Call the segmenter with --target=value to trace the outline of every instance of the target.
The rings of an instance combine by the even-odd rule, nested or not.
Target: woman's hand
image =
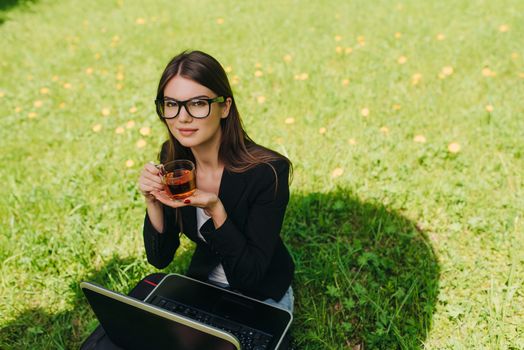
[[[152,191],[151,194],[160,202],[167,206],[174,208],[178,208],[186,206],[192,206],[202,208],[207,215],[211,217],[216,228],[220,227],[225,221],[228,216],[222,203],[216,194],[202,191],[198,189],[192,195],[182,200],[174,200],[169,197],[164,190],[158,191]]]
[[[152,163],[145,164],[140,176],[138,183],[140,192],[143,194],[146,199],[146,201],[155,202],[156,199],[152,192],[157,191],[163,191],[164,187],[162,183],[161,177],[159,175],[160,170]]]

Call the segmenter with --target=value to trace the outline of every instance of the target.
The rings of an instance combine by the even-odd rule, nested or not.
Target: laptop
[[[96,316],[108,337],[115,345],[124,349],[148,349],[209,350],[274,350],[278,348],[292,321],[292,315],[289,311],[267,304],[255,299],[179,274],[170,274],[165,276],[143,301],[112,291],[90,282],[82,282],[80,286]]]

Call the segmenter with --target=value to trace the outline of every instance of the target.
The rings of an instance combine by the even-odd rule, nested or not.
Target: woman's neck
[[[220,133],[217,133],[218,135],[204,144],[199,145],[191,148],[191,150],[195,159],[197,169],[199,169],[203,172],[213,171],[221,169],[223,166],[219,160],[218,156],[220,145]]]

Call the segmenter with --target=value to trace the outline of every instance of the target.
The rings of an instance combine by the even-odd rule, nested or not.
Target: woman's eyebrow
[[[210,97],[206,95],[197,95],[199,96],[192,97],[185,101],[187,101],[195,99],[204,98],[209,99]],[[181,100],[176,100],[175,98],[168,96],[164,96],[164,99],[167,99],[177,101],[183,101]]]

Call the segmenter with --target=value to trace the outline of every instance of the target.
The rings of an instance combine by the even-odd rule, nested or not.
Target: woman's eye
[[[165,107],[172,108],[173,108],[177,107],[177,103],[173,101],[165,101]]]

